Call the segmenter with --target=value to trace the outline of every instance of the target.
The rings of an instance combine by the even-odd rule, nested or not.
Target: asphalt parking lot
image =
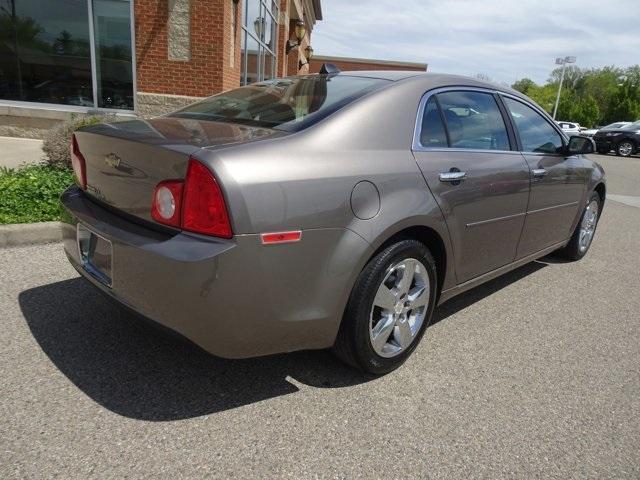
[[[327,352],[305,352],[244,361],[227,361],[210,357],[191,346],[161,334],[122,311],[77,276],[57,244],[0,250],[0,381],[0,478],[181,478],[205,476],[227,478],[422,478],[463,477],[636,478],[640,477],[640,203],[640,158],[595,157],[608,170],[608,199],[590,254],[579,263],[562,263],[552,257],[525,266],[443,305],[414,356],[400,370],[381,378],[366,378],[336,361]]]

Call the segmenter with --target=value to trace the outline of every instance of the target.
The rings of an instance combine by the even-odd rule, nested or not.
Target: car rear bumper
[[[359,269],[356,258],[370,247],[362,238],[349,230],[333,228],[304,231],[302,241],[290,244],[263,246],[257,234],[237,235],[230,240],[206,237],[184,233],[172,234],[160,233],[130,221],[93,202],[80,190],[74,187],[63,194],[62,202],[70,216],[63,226],[64,249],[69,260],[79,273],[112,298],[144,316],[179,333],[211,353],[225,358],[242,358],[303,349],[327,348],[333,344],[350,289]],[[105,285],[83,267],[76,239],[77,222],[112,243],[112,265],[111,286]]]

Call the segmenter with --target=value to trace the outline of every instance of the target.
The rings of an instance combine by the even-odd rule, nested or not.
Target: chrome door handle
[[[543,168],[538,168],[540,169],[532,169],[532,175],[537,178],[540,178],[546,176],[548,172],[547,171],[547,170]]]
[[[439,180],[443,182],[454,182],[463,180],[466,176],[466,172],[454,171],[452,172],[444,172],[439,174]]]

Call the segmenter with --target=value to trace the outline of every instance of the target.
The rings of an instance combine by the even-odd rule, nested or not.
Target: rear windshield
[[[297,131],[307,127],[369,92],[389,84],[388,80],[375,78],[344,76],[313,75],[307,76],[281,78],[253,84],[213,96],[171,114],[168,116],[235,123],[292,131]]]

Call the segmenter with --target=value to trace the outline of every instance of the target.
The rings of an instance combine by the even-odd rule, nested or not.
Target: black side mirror
[[[595,143],[592,138],[585,136],[577,135],[575,136],[571,136],[567,147],[567,153],[571,155],[580,154],[589,154],[595,152]]]

